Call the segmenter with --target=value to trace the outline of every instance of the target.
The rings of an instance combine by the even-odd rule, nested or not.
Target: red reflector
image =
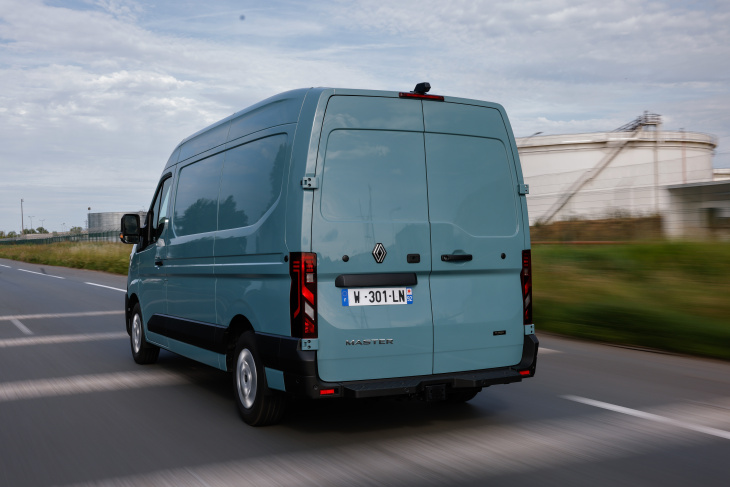
[[[444,97],[439,95],[434,95],[422,94],[406,92],[400,92],[398,96],[401,98],[425,99],[439,101],[444,101]]]
[[[335,394],[335,389],[328,389],[324,390],[320,390],[320,395],[331,395]]]
[[[527,376],[530,375],[530,371],[528,370],[521,370],[523,371],[519,371],[519,374],[523,376]]]
[[[315,335],[317,330],[315,324],[311,321],[309,319],[305,318],[304,329],[304,336],[307,337]]]

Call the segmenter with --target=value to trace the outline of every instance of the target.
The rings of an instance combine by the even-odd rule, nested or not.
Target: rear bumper
[[[316,351],[301,350],[300,339],[257,333],[257,346],[265,367],[282,371],[287,392],[312,398],[333,397],[344,397],[359,398],[404,395],[421,395],[431,386],[445,386],[447,390],[470,389],[487,387],[493,385],[519,382],[523,379],[534,376],[539,343],[535,335],[525,335],[523,353],[520,363],[514,366],[472,371],[399,378],[344,382],[326,382],[319,380],[317,369]],[[328,391],[325,396],[320,391]]]

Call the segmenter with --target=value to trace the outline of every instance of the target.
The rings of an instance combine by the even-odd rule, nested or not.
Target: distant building
[[[712,238],[730,240],[730,179],[712,181],[667,186],[669,197],[669,210],[663,216],[664,230],[668,237]]]
[[[715,176],[711,162],[718,141],[713,135],[683,131],[662,131],[660,115],[646,113],[629,124],[611,132],[526,137],[516,139],[525,180],[529,185],[528,206],[530,223],[575,219],[598,219],[616,216],[638,216],[661,215],[665,222],[672,221],[671,228],[664,228],[669,235],[680,236],[691,230],[683,228],[681,215],[670,219],[667,213],[678,210],[674,200],[680,193],[687,194],[698,190],[681,191],[682,184],[696,188],[697,183],[711,182]],[[724,215],[726,210],[720,209],[712,214]]]
[[[129,213],[136,213],[134,212],[104,212],[102,213],[88,213],[88,229],[89,233],[96,233],[113,231],[117,232],[121,232],[121,219],[124,214]],[[145,212],[135,212],[140,215],[143,222],[146,214]]]
[[[718,181],[726,180],[730,180],[730,169],[726,168],[722,168],[724,169],[714,169],[713,174],[713,180]]]

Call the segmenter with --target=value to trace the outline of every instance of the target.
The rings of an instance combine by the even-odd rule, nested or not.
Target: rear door
[[[432,254],[430,284],[433,314],[434,338],[433,374],[515,365],[520,360],[524,337],[520,284],[521,252],[524,244],[517,188],[518,181],[505,122],[497,109],[454,103],[440,103],[423,101]]]
[[[319,337],[318,370],[324,381],[345,381],[431,374],[433,366],[433,326],[428,276],[431,264],[427,185],[421,103],[417,101],[375,97],[335,96],[328,101],[321,137],[317,167],[321,187],[315,192],[312,228],[312,250],[318,254],[318,319]]]
[[[325,381],[347,381],[445,373],[514,365],[520,360],[524,338],[520,284],[521,254],[524,244],[517,192],[518,179],[505,123],[498,109],[464,104],[374,97],[336,96],[330,99],[325,115],[318,159],[319,190],[315,191],[312,230],[312,250],[318,254],[319,375]],[[383,302],[390,291],[405,288],[412,298],[406,305]],[[415,275],[416,285],[397,284],[400,276]]]

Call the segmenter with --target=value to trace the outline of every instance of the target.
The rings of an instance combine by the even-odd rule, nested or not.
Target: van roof
[[[185,160],[205,152],[210,151],[231,141],[270,127],[297,122],[305,97],[309,94],[317,96],[348,95],[399,98],[399,91],[390,91],[317,87],[292,90],[278,94],[250,106],[206,127],[182,140],[175,149],[166,164],[165,169]],[[506,119],[503,107],[498,104],[477,100],[444,96],[444,101],[449,102],[483,106],[498,109]]]

